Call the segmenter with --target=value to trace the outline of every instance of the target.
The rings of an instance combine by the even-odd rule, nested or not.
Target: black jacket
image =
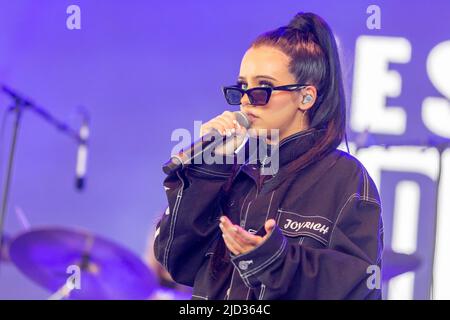
[[[380,198],[375,185],[362,164],[356,159],[343,151],[335,150],[293,175],[286,175],[286,164],[297,158],[312,146],[321,132],[316,130],[307,130],[293,135],[280,142],[279,149],[280,170],[274,176],[261,182],[258,164],[244,164],[233,174],[233,164],[191,165],[176,174],[167,176],[164,182],[169,205],[157,226],[154,248],[156,258],[169,272],[176,282],[193,287],[193,299],[381,299],[381,291],[379,287],[383,240]],[[250,232],[263,235],[265,220],[275,218],[277,225],[265,242],[246,254],[235,256],[228,252],[229,262],[223,265],[217,275],[212,273],[212,259],[219,245],[223,245],[218,218],[224,214]],[[229,192],[223,192],[229,178],[232,183]]]

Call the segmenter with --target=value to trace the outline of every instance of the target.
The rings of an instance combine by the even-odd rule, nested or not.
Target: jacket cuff
[[[275,226],[268,238],[258,246],[249,252],[236,256],[232,255],[231,260],[235,268],[239,273],[246,286],[250,288],[255,288],[261,285],[261,282],[258,278],[262,273],[274,263],[283,258],[287,253],[287,240],[284,236],[279,228]]]

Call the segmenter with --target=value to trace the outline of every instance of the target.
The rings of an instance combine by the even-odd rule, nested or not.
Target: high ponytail
[[[317,160],[337,147],[344,140],[346,123],[345,100],[340,62],[336,42],[332,31],[325,21],[317,15],[312,13],[298,13],[287,25],[260,35],[252,44],[252,47],[269,46],[276,47],[290,57],[289,71],[293,74],[297,82],[315,86],[318,93],[315,103],[307,112],[310,128],[324,129],[325,133],[312,149],[295,161],[289,164],[288,172],[292,173],[299,170],[308,164]]]

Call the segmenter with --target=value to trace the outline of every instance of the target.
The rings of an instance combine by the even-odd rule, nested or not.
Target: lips
[[[259,117],[257,117],[257,116],[250,112],[245,112],[245,113],[247,116],[250,122],[252,122]]]

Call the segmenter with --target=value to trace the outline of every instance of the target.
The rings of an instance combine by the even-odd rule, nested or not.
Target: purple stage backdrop
[[[399,0],[305,1],[188,1],[22,0],[12,1],[0,0],[0,81],[32,98],[55,116],[77,129],[80,124],[79,107],[89,110],[91,120],[87,187],[82,193],[74,188],[76,144],[33,113],[25,113],[19,135],[11,196],[5,227],[6,233],[12,237],[25,230],[24,216],[32,227],[51,226],[82,227],[127,247],[138,256],[144,256],[149,235],[166,204],[161,167],[178,141],[171,141],[172,131],[181,128],[194,132],[194,121],[205,121],[228,109],[219,89],[221,85],[234,83],[242,56],[251,41],[260,33],[285,24],[299,11],[312,11],[324,17],[334,30],[340,48],[347,94],[349,136],[355,154],[365,164],[381,191],[385,229],[385,246],[399,252],[418,255],[422,260],[421,268],[396,278],[385,285],[384,296],[393,299],[426,299],[431,278],[438,154],[434,148],[419,146],[450,138],[450,0],[410,1]],[[446,247],[450,242],[450,160],[450,151],[444,150],[439,203],[434,285],[436,298],[450,298],[450,253]],[[11,264],[0,263],[0,299],[46,299],[51,293],[30,281]],[[13,119],[8,117],[0,143],[1,178],[3,182]],[[7,96],[0,94],[0,121],[11,102]],[[74,24],[72,5],[79,9],[79,25]],[[376,144],[410,145],[385,148]]]

